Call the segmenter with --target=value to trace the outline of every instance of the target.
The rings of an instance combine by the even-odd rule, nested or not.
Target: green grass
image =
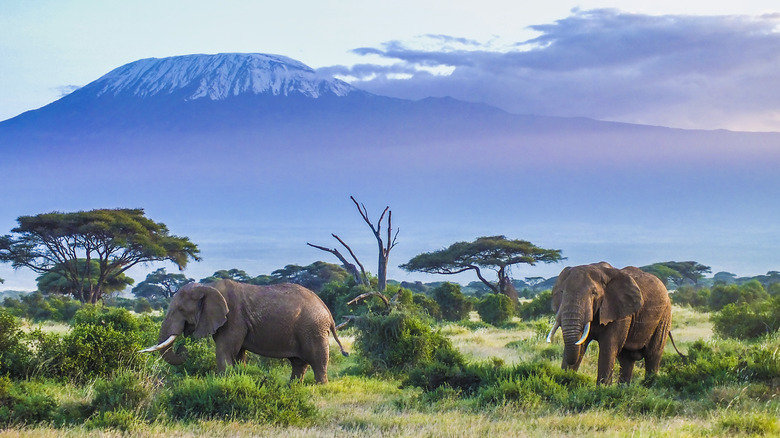
[[[705,366],[713,373],[723,373],[722,380],[697,388],[698,394],[678,393],[667,374],[683,368],[669,344],[659,380],[650,388],[641,385],[644,374],[641,366],[635,371],[635,382],[629,386],[597,387],[594,382],[598,345],[593,343],[576,378],[560,371],[561,336],[552,345],[544,342],[550,321],[514,321],[506,328],[486,327],[475,323],[443,325],[441,331],[465,357],[468,366],[494,380],[470,393],[457,388],[441,387],[428,391],[406,384],[404,375],[363,375],[357,355],[342,357],[333,341],[328,385],[315,385],[310,371],[303,385],[288,386],[289,366],[285,361],[262,360],[252,355],[249,367],[238,367],[224,376],[208,373],[186,376],[158,359],[150,359],[141,370],[118,373],[115,379],[98,378],[81,385],[65,381],[38,380],[30,383],[12,382],[14,401],[28,397],[24,409],[36,409],[36,393],[43,392],[53,400],[44,422],[29,425],[19,422],[0,427],[0,437],[79,437],[133,436],[330,437],[427,436],[431,437],[526,436],[564,437],[569,436],[656,437],[780,436],[780,375],[772,377],[773,369],[760,366],[779,359],[780,335],[768,336],[752,343],[714,339],[708,316],[675,306],[673,332],[679,348],[700,360],[686,369],[695,375]],[[262,400],[289,400],[297,416],[290,417],[284,407],[272,405],[279,421],[267,421],[269,414],[257,415],[268,406]],[[339,335],[347,350],[354,352],[355,328]],[[8,387],[0,392],[0,402],[11,400]],[[742,358],[732,368],[731,357]],[[119,391],[128,397],[115,397]],[[178,403],[178,412],[170,403]]]

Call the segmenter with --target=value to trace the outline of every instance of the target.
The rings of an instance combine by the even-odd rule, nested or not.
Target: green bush
[[[0,378],[0,426],[5,426],[17,424],[31,425],[53,420],[57,403],[55,398],[45,386],[39,383],[22,381],[14,384],[7,378]]]
[[[440,349],[452,349],[450,341],[438,331],[434,331],[428,323],[418,316],[401,311],[397,311],[387,315],[378,315],[370,314],[359,317],[354,321],[358,331],[354,346],[368,362],[370,367],[375,371],[401,371],[413,368],[423,361],[429,361],[434,357],[434,353]]]
[[[531,301],[520,304],[518,311],[519,316],[524,320],[529,320],[538,318],[544,316],[550,316],[554,315],[554,311],[552,309],[552,293],[549,289],[540,293],[533,299]]]
[[[711,291],[705,288],[697,288],[687,285],[679,287],[677,290],[670,294],[670,298],[672,303],[683,306],[689,306],[695,309],[707,310],[709,306]]]
[[[138,320],[125,309],[86,306],[75,314],[73,329],[64,336],[62,346],[63,354],[60,374],[66,377],[84,380],[109,375],[116,370],[125,368],[136,369],[140,363],[141,357],[136,353],[141,346]]]
[[[121,409],[131,411],[141,407],[143,403],[151,398],[152,390],[149,384],[142,381],[140,376],[136,373],[128,371],[119,371],[109,378],[99,378],[95,380],[94,387],[95,394],[92,403],[94,410],[98,412],[115,411]]]
[[[182,345],[187,351],[187,356],[185,361],[182,365],[172,367],[175,373],[188,376],[205,376],[216,372],[216,350],[214,340],[210,337],[197,340],[189,337],[184,340]]]
[[[713,331],[722,338],[732,338],[744,340],[756,338],[780,329],[780,297],[771,300],[760,303],[746,304],[748,303],[729,304],[722,308],[720,312],[712,314],[710,319],[713,323]]]
[[[423,312],[432,318],[437,321],[441,321],[443,318],[441,308],[437,302],[428,296],[423,294],[415,293],[412,298],[413,304]]]
[[[317,411],[308,394],[302,386],[270,379],[262,375],[257,368],[249,367],[233,368],[224,375],[212,375],[202,378],[185,378],[177,382],[169,389],[167,399],[168,413],[172,418],[182,419],[248,420],[281,425],[307,425],[316,418]]]
[[[470,311],[474,308],[468,297],[462,293],[460,285],[453,283],[446,282],[437,287],[432,290],[431,295],[433,299],[439,306],[443,319],[449,321],[459,321],[468,317]]]
[[[510,320],[516,311],[515,303],[508,297],[502,294],[488,294],[477,303],[477,310],[482,320],[495,326],[499,326],[504,324]]]
[[[30,365],[31,357],[30,352],[24,342],[25,336],[20,327],[19,321],[5,309],[0,309],[0,375],[9,375],[16,378],[21,378],[27,375]]]
[[[32,293],[20,295],[18,299],[14,298],[7,298],[3,301],[3,305],[15,316],[26,318],[37,322],[47,320],[62,322],[69,322],[81,305],[79,301],[66,296],[56,295],[45,295],[37,291]]]

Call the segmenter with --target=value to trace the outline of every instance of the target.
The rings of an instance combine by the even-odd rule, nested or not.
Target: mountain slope
[[[564,250],[568,265],[606,260],[616,265],[646,265],[660,260],[689,259],[732,271],[749,261],[751,274],[780,266],[776,248],[780,243],[780,206],[771,200],[780,198],[780,134],[684,130],[577,119],[508,114],[495,108],[440,97],[411,101],[372,95],[335,80],[319,78],[314,71],[296,61],[273,55],[223,54],[143,60],[119,68],[54,103],[0,123],[1,184],[0,234],[12,228],[18,215],[108,207],[145,207],[151,216],[201,244],[205,260],[192,277],[205,277],[218,269],[241,268],[253,274],[267,273],[288,263],[307,264],[323,255],[306,249],[306,241],[325,243],[331,232],[365,237],[365,229],[348,198],[351,194],[374,210],[390,204],[402,233],[392,263],[399,264],[419,253],[483,235],[501,234]],[[563,266],[540,267],[532,273],[551,277]],[[366,260],[374,256],[375,244],[369,241]],[[402,280],[410,278],[396,269],[390,274]],[[519,267],[518,279],[529,272]]]
[[[299,62],[283,56],[259,54],[218,54],[214,55],[190,55],[159,59],[153,58],[136,61],[115,69],[84,88],[83,92],[89,92],[95,97],[107,95],[117,98],[132,96],[145,98],[160,95],[173,95],[185,100],[207,99],[220,100],[244,94],[284,96],[300,95],[312,98],[330,95],[344,96],[357,90],[343,81],[319,78],[314,70]]]

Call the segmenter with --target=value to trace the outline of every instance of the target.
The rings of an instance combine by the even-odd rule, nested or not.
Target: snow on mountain
[[[123,96],[148,97],[160,95],[180,95],[185,101],[206,98],[212,100],[223,100],[231,96],[246,94],[284,96],[299,95],[311,98],[327,96],[345,96],[355,91],[354,87],[340,80],[320,77],[313,69],[300,62],[283,56],[262,54],[235,54],[195,55],[144,59],[127,64],[112,71],[85,87],[97,96],[111,95],[116,97]]]

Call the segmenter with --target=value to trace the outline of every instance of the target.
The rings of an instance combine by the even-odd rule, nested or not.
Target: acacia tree
[[[58,265],[46,273],[36,278],[38,290],[44,293],[51,293],[76,296],[82,295],[84,290],[88,289],[97,281],[99,273],[99,263],[95,260],[91,260],[89,270],[85,259],[77,259],[77,268],[82,275],[83,282],[79,290],[74,290],[73,285],[69,280],[66,272],[66,268],[62,265]],[[103,286],[103,293],[108,294],[115,292],[120,291],[133,284],[134,280],[123,273],[114,275],[110,275],[106,280]],[[85,275],[86,271],[90,273],[90,278]]]
[[[190,282],[195,281],[181,274],[168,273],[165,268],[159,268],[153,272],[149,273],[145,280],[132,289],[132,293],[136,296],[145,298],[149,300],[164,299],[168,299],[172,298],[176,291],[181,287]]]
[[[527,241],[521,240],[508,240],[504,235],[496,236],[480,237],[472,242],[457,242],[444,249],[428,253],[419,254],[406,263],[399,266],[404,270],[438,274],[444,274],[451,275],[473,270],[481,281],[494,292],[506,295],[514,301],[518,301],[518,295],[511,282],[507,268],[516,264],[523,263],[534,265],[539,262],[550,263],[562,260],[561,251],[557,250],[540,248]],[[496,271],[498,279],[496,283],[488,281],[483,275],[482,269],[490,269]]]
[[[640,268],[644,271],[655,275],[665,283],[671,282],[675,284],[679,287],[687,280],[696,285],[700,279],[705,275],[702,274],[711,272],[711,268],[707,266],[694,261],[686,261],[682,262],[670,261],[658,263]]]
[[[19,226],[11,230],[13,234],[0,237],[0,261],[10,262],[15,269],[26,267],[42,275],[61,265],[62,273],[71,284],[74,291],[81,291],[76,298],[83,302],[96,303],[102,296],[106,282],[111,276],[115,276],[140,263],[159,261],[172,261],[182,270],[191,258],[198,261],[199,248],[187,238],[170,235],[167,226],[145,217],[144,209],[98,209],[71,213],[54,212],[32,216],[22,216],[17,219]],[[98,261],[96,281],[89,281],[93,276],[93,260]],[[79,270],[78,259],[85,259],[86,270]],[[82,288],[83,284],[88,284],[89,288]]]

